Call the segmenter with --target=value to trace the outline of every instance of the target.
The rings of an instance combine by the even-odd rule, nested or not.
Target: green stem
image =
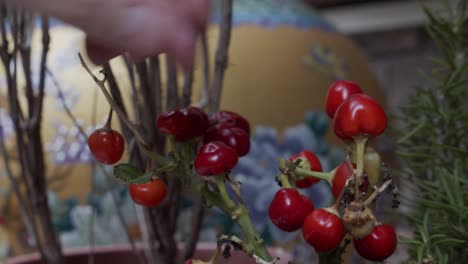
[[[425,123],[421,123],[414,128],[408,133],[397,141],[397,144],[401,144],[405,142],[418,132],[421,129],[425,126]]]
[[[357,160],[357,147],[355,143],[353,141],[351,145],[350,144],[350,149],[351,151],[349,155],[349,159],[351,163],[356,164]]]
[[[216,184],[217,186],[223,202],[227,205],[228,208],[232,209],[236,208],[236,205],[229,196],[226,189],[224,181],[224,176],[222,175],[213,176],[215,177]]]
[[[168,159],[165,157],[155,152],[152,152],[152,151],[145,148],[142,148],[150,159],[154,161],[160,166],[164,166],[168,164],[168,163],[172,163],[173,161]]]
[[[272,258],[266,248],[263,241],[260,237],[255,228],[250,218],[248,209],[242,204],[239,208],[239,217],[235,220],[243,231],[245,238],[244,244],[244,248],[250,256],[253,252],[257,256],[266,261],[272,261]]]
[[[231,213],[232,209],[228,208],[220,196],[219,193],[214,192],[208,189],[209,188],[205,185],[201,185],[195,186],[194,185],[194,189],[198,191],[199,193],[203,195],[204,198],[209,206],[213,205],[217,207],[224,212],[229,215],[231,215]]]
[[[331,185],[332,185],[332,181],[336,171],[336,169],[333,170],[329,172],[320,172],[308,170],[297,167],[294,172],[300,176],[307,177],[312,177],[325,180]]]
[[[215,180],[219,193],[215,193],[207,190],[204,192],[212,197],[206,197],[207,200],[217,206],[228,214],[239,226],[243,232],[245,238],[244,245],[244,250],[249,256],[254,254],[266,261],[271,261],[272,258],[266,249],[263,241],[254,226],[251,220],[248,209],[245,205],[241,203],[237,206],[228,195],[224,182],[224,178],[221,174],[215,177]]]
[[[178,160],[180,159],[180,154],[179,156],[178,150],[176,145],[175,136],[171,136],[173,135],[169,136],[169,144],[170,150],[173,154],[175,159]]]
[[[184,176],[187,180],[187,181],[190,185],[192,181],[192,172],[191,163],[194,158],[193,148],[194,146],[194,142],[190,141],[192,142],[188,142],[183,145],[183,153],[184,167],[185,171]]]
[[[293,188],[293,187],[289,181],[288,176],[285,174],[280,174],[280,177],[279,175],[278,179],[280,182],[282,187],[285,188]]]
[[[367,141],[367,137],[365,136],[359,136],[354,138],[356,145],[356,165],[355,186],[355,200],[358,201],[359,197],[359,180],[363,173],[364,161],[365,148]]]

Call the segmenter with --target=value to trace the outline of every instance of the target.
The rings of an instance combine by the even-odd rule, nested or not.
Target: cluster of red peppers
[[[312,152],[304,151],[293,156],[288,160],[280,160],[280,174],[276,180],[283,186],[276,194],[269,207],[269,215],[271,220],[279,229],[290,232],[302,229],[303,239],[320,253],[333,251],[341,246],[349,234],[357,251],[365,260],[384,261],[395,251],[397,241],[396,234],[392,226],[378,222],[374,214],[375,198],[393,182],[386,178],[379,188],[380,180],[372,168],[364,170],[364,161],[368,156],[365,149],[368,138],[380,135],[387,128],[387,117],[381,106],[369,96],[364,94],[358,85],[349,81],[338,81],[332,85],[327,95],[326,110],[333,123],[333,129],[336,136],[345,141],[348,148],[348,159],[330,172],[323,172],[319,159]],[[169,137],[172,159],[162,157],[163,163],[159,169],[144,173],[135,173],[135,169],[129,165],[119,164],[114,173],[119,179],[126,179],[132,199],[139,205],[151,207],[157,206],[163,202],[167,194],[166,184],[156,173],[177,172],[189,178],[189,183],[194,170],[201,177],[205,192],[221,201],[211,201],[230,215],[235,220],[242,218],[238,223],[245,232],[254,232],[250,219],[246,221],[247,209],[242,203],[240,191],[236,192],[238,200],[237,205],[226,193],[224,182],[234,183],[229,177],[229,173],[235,166],[240,158],[250,151],[250,126],[248,121],[239,114],[228,111],[219,111],[210,116],[200,108],[190,106],[160,114],[156,120],[157,129]],[[124,153],[125,141],[122,135],[110,127],[112,110],[104,127],[93,132],[88,139],[88,146],[94,157],[101,163],[111,165],[119,162]],[[335,201],[331,207],[315,209],[311,200],[300,193],[296,188],[308,188],[323,179],[330,184]],[[245,251],[252,256],[260,255],[266,261],[274,261],[266,252],[255,247],[262,245],[259,234],[244,234],[251,239],[244,244]],[[219,192],[218,196],[214,195],[215,190]]]
[[[389,186],[393,183],[387,177],[379,188],[380,172],[371,166],[380,166],[380,162],[365,164],[365,160],[379,155],[374,152],[365,153],[365,149],[368,138],[375,137],[383,133],[387,126],[387,117],[381,106],[373,99],[364,93],[358,85],[349,81],[337,81],[330,88],[327,95],[326,112],[333,121],[333,130],[335,135],[347,144],[348,158],[330,172],[322,172],[322,167],[317,156],[308,151],[303,151],[285,160],[280,161],[280,175],[277,179],[282,187],[276,194],[269,207],[269,215],[271,220],[279,229],[289,232],[301,229],[304,240],[319,253],[328,253],[338,249],[346,244],[346,238],[352,239],[355,248],[361,257],[373,261],[383,261],[394,253],[397,243],[397,237],[394,229],[391,225],[378,222],[374,214],[375,198]],[[335,202],[331,207],[315,209],[313,203],[295,188],[307,188],[318,182],[321,178],[329,183]],[[369,166],[369,170],[374,170],[368,174],[364,169]]]

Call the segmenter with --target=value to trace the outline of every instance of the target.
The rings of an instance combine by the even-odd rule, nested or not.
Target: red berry
[[[343,80],[339,80],[332,84],[328,91],[327,95],[326,104],[326,111],[329,117],[333,119],[335,113],[341,104],[351,96],[355,94],[359,94],[363,92],[359,86],[355,83],[351,81]]]
[[[249,152],[250,148],[250,140],[249,136],[243,129],[236,127],[227,127],[221,123],[212,127],[207,130],[204,136],[204,142],[206,143],[214,141],[220,141],[224,143],[228,146],[232,148],[237,152],[239,157],[245,156]]]
[[[218,141],[214,141],[206,144],[201,147],[194,161],[194,166],[195,170],[199,175],[204,176],[218,175],[229,171],[237,164],[238,160],[238,155],[236,151],[222,142]]]
[[[382,107],[372,98],[364,94],[354,94],[339,107],[334,116],[333,125],[334,132],[336,136],[344,140],[351,140],[355,137],[362,135],[369,136],[377,136],[384,132],[387,126],[387,117]]]
[[[299,165],[300,168],[313,171],[322,172],[322,167],[320,161],[317,156],[313,153],[309,151],[305,150],[290,157],[289,161],[294,162],[298,159],[302,160],[300,164]],[[306,177],[304,178],[296,181],[295,185],[299,188],[307,188],[320,181],[321,180],[316,178],[310,177]]]
[[[328,252],[334,249],[339,246],[345,235],[345,229],[342,220],[334,213],[330,212],[325,209],[321,208],[314,211],[309,214],[306,218],[303,225],[302,229],[302,233],[304,238],[307,243],[313,247],[318,252]]]
[[[178,110],[168,111],[170,112],[161,113],[157,118],[156,123],[159,130],[163,133],[171,135],[175,135],[179,133],[187,127],[189,123],[187,115],[184,115],[184,114],[181,110],[177,109]]]
[[[201,109],[196,107],[190,106],[180,110],[181,112],[186,118],[189,124],[175,136],[176,141],[184,142],[198,137],[202,136],[209,125],[209,120],[207,114]]]
[[[353,177],[354,170],[351,167],[348,161],[343,161],[337,168],[334,176],[332,182],[332,187],[331,185],[332,194],[336,200],[343,189],[346,185],[347,181]],[[368,186],[368,182],[367,177],[362,184],[361,182],[361,191],[365,191],[366,190]],[[350,192],[354,193],[354,188],[350,188]],[[356,168],[356,164],[352,164],[354,168]]]
[[[345,161],[340,164],[337,168],[335,175],[332,181],[332,185],[331,187],[334,198],[337,199],[342,190],[345,186],[347,181],[351,178],[353,177],[353,170],[347,161]]]
[[[142,184],[129,184],[129,192],[134,202],[137,204],[148,207],[154,207],[160,204],[165,198],[167,194],[167,188],[165,183],[160,179],[156,179],[149,182]]]
[[[95,131],[89,136],[88,141],[88,146],[95,159],[104,164],[110,165],[115,163],[119,161],[122,157],[124,152],[125,146],[125,141],[122,135],[118,132],[112,129],[107,128],[103,128]]]
[[[250,125],[246,118],[245,118],[237,113],[230,111],[219,111],[210,116],[210,121],[213,123],[218,124],[216,123],[221,123],[225,125],[225,127],[238,127],[242,129],[250,136]]]
[[[281,188],[275,195],[270,205],[269,210],[269,216],[272,222],[280,229],[284,231],[291,232],[296,230],[300,228],[303,224],[305,219],[310,212],[314,210],[314,205],[308,198],[301,194],[295,189],[291,188]]]
[[[367,236],[361,239],[352,239],[356,250],[360,256],[368,260],[379,262],[383,261],[392,255],[396,249],[397,243],[397,236],[395,231],[393,227],[388,224],[380,225],[374,227],[373,231]]]
[[[185,261],[184,264],[193,264],[193,260],[191,259],[189,259]]]

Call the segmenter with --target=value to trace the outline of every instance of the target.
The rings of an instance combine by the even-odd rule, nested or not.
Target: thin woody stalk
[[[2,58],[7,76],[8,96],[10,100],[10,112],[16,134],[16,141],[18,152],[18,158],[20,162],[20,173],[26,188],[32,213],[36,218],[33,222],[39,224],[41,236],[37,236],[37,242],[45,260],[49,263],[63,263],[64,259],[61,253],[60,243],[53,227],[47,200],[46,173],[41,131],[41,118],[45,84],[45,70],[50,39],[48,34],[49,26],[47,18],[43,17],[41,21],[42,37],[42,50],[40,64],[39,86],[37,95],[26,90],[26,100],[32,104],[26,114],[19,103],[18,92],[18,77],[19,79],[18,66],[19,54],[26,65],[22,65],[26,68],[23,73],[26,80],[31,80],[29,46],[24,42],[30,39],[30,26],[24,23],[32,23],[21,11],[12,7],[10,35],[14,45],[12,53],[8,51],[8,46],[3,46],[2,53]],[[5,23],[7,23],[6,6],[2,7],[2,45],[8,43]]]
[[[222,0],[221,10],[220,33],[218,42],[218,46],[215,57],[215,64],[213,84],[211,91],[211,95],[208,100],[210,113],[215,112],[220,106],[221,97],[222,91],[225,72],[228,64],[228,54],[231,37],[232,27],[232,20],[233,0]]]

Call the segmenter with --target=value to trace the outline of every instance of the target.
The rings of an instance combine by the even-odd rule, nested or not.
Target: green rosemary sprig
[[[468,257],[468,93],[468,62],[466,58],[467,49],[464,41],[467,27],[467,0],[460,0],[456,6],[452,6],[447,2],[445,9],[437,12],[423,7],[429,22],[425,28],[438,48],[439,56],[430,60],[434,65],[432,71],[423,74],[430,85],[417,87],[408,104],[402,107],[399,118],[405,126],[407,134],[402,136],[399,142],[399,153],[404,165],[403,174],[406,185],[417,190],[416,194],[405,198],[410,206],[411,211],[408,218],[413,227],[414,239],[401,238],[402,242],[408,243],[412,262],[423,263],[458,263]]]

